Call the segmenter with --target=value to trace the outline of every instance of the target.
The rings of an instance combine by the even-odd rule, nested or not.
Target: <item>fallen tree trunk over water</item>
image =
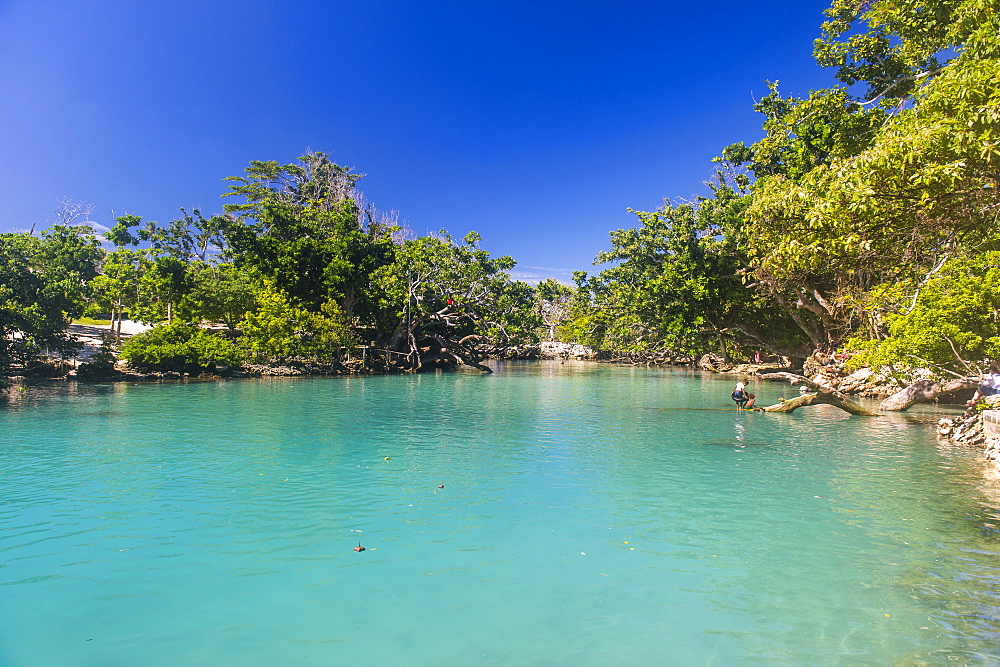
[[[905,411],[914,404],[931,401],[939,397],[951,395],[974,388],[978,385],[978,377],[967,377],[940,383],[930,380],[921,380],[914,383],[882,401],[879,408],[883,411]]]
[[[866,416],[876,416],[880,415],[848,399],[838,396],[838,392],[816,392],[802,395],[796,398],[783,401],[777,404],[761,408],[765,412],[771,412],[790,413],[800,407],[819,404],[828,404],[839,408],[851,414]]]
[[[802,376],[786,372],[760,374],[761,379],[772,379],[787,380],[791,384],[801,384],[813,389],[814,393],[807,394],[769,406],[760,408],[765,412],[791,413],[797,408],[810,405],[823,404],[833,405],[853,415],[872,416],[878,416],[879,413],[870,410],[853,401],[841,392],[824,387]]]

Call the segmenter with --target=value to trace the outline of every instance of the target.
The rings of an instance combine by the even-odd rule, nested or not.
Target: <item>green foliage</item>
[[[40,257],[52,273],[59,275],[61,279],[78,283],[82,286],[97,275],[97,268],[105,254],[91,227],[54,225],[40,234],[43,241],[40,251]]]
[[[141,371],[169,371],[194,373],[226,367],[238,366],[242,361],[242,352],[233,342],[221,336],[189,324],[175,324],[158,326],[130,338],[121,348],[120,357]]]
[[[614,264],[593,278],[578,276],[578,289],[589,294],[589,303],[579,299],[574,305],[572,323],[568,328],[582,343],[603,349],[634,354],[667,352],[696,354],[715,349],[727,357],[731,347],[768,349],[783,352],[802,343],[793,335],[794,325],[783,313],[744,285],[741,274],[743,258],[737,242],[745,197],[730,186],[722,172],[713,188],[715,196],[694,204],[666,205],[653,212],[635,212],[641,223],[639,227],[611,232],[612,250],[598,254],[596,262]],[[730,156],[741,152],[731,147]]]
[[[1000,120],[1000,21],[995,3],[974,0],[853,3],[836,0],[816,51],[821,63],[838,67],[840,79],[849,84],[868,82],[873,99],[861,102],[836,89],[812,94],[809,99],[785,103],[784,130],[772,125],[767,138],[755,146],[751,167],[762,177],[753,187],[746,236],[747,252],[757,286],[788,305],[815,344],[853,334],[877,338],[885,315],[893,314],[879,300],[888,285],[919,285],[939,264],[968,251],[995,228],[1000,157],[997,135]],[[831,126],[821,157],[812,161],[788,158],[805,154],[794,146],[813,131],[817,119]],[[815,104],[838,99],[841,105],[836,115]]]
[[[892,2],[865,0],[835,0],[826,13],[830,19],[822,25],[823,36],[815,42],[815,56],[820,65],[837,68],[837,79],[849,85],[864,83],[868,85],[867,97],[904,98],[919,86],[921,81],[940,69],[942,59],[947,60],[946,51],[967,43],[972,22],[977,22],[983,13],[989,13],[991,6],[990,0],[896,0]]]
[[[374,298],[369,287],[372,273],[392,260],[392,246],[388,229],[378,224],[365,224],[365,213],[359,205],[354,186],[360,176],[333,162],[323,153],[311,153],[300,158],[298,163],[282,165],[276,162],[252,162],[244,177],[229,177],[240,185],[231,186],[228,196],[242,197],[246,202],[227,205],[225,209],[240,216],[226,226],[225,234],[238,267],[252,269],[280,285],[293,301],[314,312],[330,300],[336,300],[348,318],[371,316]]]
[[[548,280],[533,288],[509,278],[514,259],[488,255],[476,234],[457,242],[445,233],[402,241],[399,228],[364,202],[356,187],[360,175],[317,152],[289,164],[254,160],[240,177],[232,177],[226,214],[205,217],[197,209],[163,225],[132,215],[120,216],[106,237],[117,249],[106,256],[87,229],[57,225],[39,239],[23,235],[0,236],[0,367],[26,363],[44,347],[69,350],[64,325],[87,305],[146,321],[220,322],[242,329],[241,348],[256,361],[310,360],[329,364],[357,340],[374,341],[406,358],[406,368],[480,362],[494,348],[545,337],[579,342],[608,351],[636,354],[730,352],[745,355],[756,349],[802,357],[814,346],[849,339],[863,361],[888,368],[924,363],[942,373],[963,374],[1000,357],[997,212],[1000,208],[1000,14],[996,0],[833,0],[814,52],[818,63],[835,69],[837,84],[801,97],[782,96],[776,82],[754,108],[763,115],[763,138],[751,146],[739,142],[723,149],[710,196],[637,214],[636,228],[612,231],[610,249],[597,255],[598,275],[576,274],[574,288]],[[178,346],[188,329],[167,329]]]
[[[105,233],[105,238],[119,249],[130,245],[134,246],[139,244],[140,238],[131,232],[132,228],[138,226],[141,222],[141,217],[134,215],[116,216],[116,223],[109,231]]]
[[[928,366],[937,371],[960,375],[983,372],[991,360],[1000,358],[1000,251],[973,254],[952,260],[918,289],[912,284],[880,292],[890,312],[885,317],[885,338],[869,341],[859,338],[850,342],[862,351],[854,359],[855,363],[890,369],[912,366]],[[908,293],[914,293],[917,297],[907,300]]]
[[[396,248],[394,262],[381,269],[374,275],[382,296],[380,330],[389,334],[388,345],[394,349],[415,351],[425,340],[465,342],[462,346],[471,359],[478,356],[469,346],[516,344],[530,339],[539,322],[533,310],[533,291],[526,284],[510,280],[508,272],[516,264],[510,256],[492,257],[477,245],[481,239],[474,231],[457,244],[445,231],[437,235],[408,240]]]
[[[177,306],[177,316],[186,321],[195,322],[204,320],[210,322],[219,322],[234,330],[247,313],[256,307],[256,296],[262,282],[249,271],[237,269],[234,265],[229,263],[214,265],[194,261],[189,267],[188,279],[191,287],[183,295]]]
[[[610,249],[599,254],[600,274],[575,274],[575,288],[545,280],[534,288],[510,279],[511,257],[490,257],[474,234],[458,242],[445,233],[403,241],[390,219],[365,203],[356,188],[360,175],[317,152],[289,164],[256,160],[231,184],[226,214],[206,217],[197,209],[165,224],[122,215],[105,236],[117,249],[106,255],[88,228],[55,226],[40,237],[0,234],[0,371],[28,363],[44,348],[71,351],[65,322],[87,310],[149,321],[221,322],[242,329],[241,350],[258,361],[305,360],[329,364],[360,338],[390,348],[414,370],[427,360],[477,364],[495,347],[556,336],[610,351],[637,354],[768,351],[803,357],[812,346],[849,339],[862,361],[890,369],[919,363],[946,374],[963,374],[1000,358],[997,212],[1000,208],[1000,10],[995,0],[833,0],[813,53],[820,64],[834,69],[837,84],[801,97],[782,96],[776,82],[754,108],[763,115],[763,138],[750,146],[738,142],[723,149],[711,195],[637,214],[637,227],[612,231]],[[205,363],[198,346],[232,344],[177,324],[129,343],[137,364],[195,367]]]
[[[181,207],[182,217],[171,221],[164,226],[152,221],[145,222],[142,228],[137,231],[136,240],[149,243],[151,254],[169,257],[188,262],[196,259],[205,263],[209,258],[209,253],[212,248],[225,249],[224,229],[233,221],[229,216],[217,215],[206,219],[198,209],[193,209],[191,213]]]
[[[775,176],[794,181],[799,180],[813,169],[837,159],[850,158],[871,144],[880,125],[885,121],[886,111],[880,107],[867,109],[854,103],[845,89],[840,88],[812,91],[807,99],[783,98],[776,83],[770,83],[771,92],[755,105],[754,109],[765,116],[763,128],[766,136],[740,155],[740,163],[747,162],[757,177]]]
[[[241,331],[240,346],[251,358],[265,363],[298,360],[327,364],[337,361],[343,348],[353,346],[361,335],[393,348],[416,349],[417,340],[438,339],[444,347],[472,348],[531,340],[539,316],[532,310],[534,293],[528,285],[511,281],[506,272],[514,263],[509,257],[492,258],[477,246],[478,237],[470,236],[460,245],[445,236],[394,242],[393,235],[399,232],[388,216],[365,204],[354,186],[360,177],[320,153],[310,153],[291,164],[252,161],[243,177],[233,177],[229,195],[243,200],[226,206],[227,215],[204,217],[198,209],[164,225],[133,215],[120,216],[106,236],[117,248],[102,260],[99,273],[88,284],[93,297],[89,312],[110,311],[114,322],[126,316],[144,322],[219,322]]]
[[[810,347],[851,338],[852,345],[867,350],[862,358],[881,365],[928,364],[942,372],[960,373],[995,358],[997,330],[992,281],[1000,187],[1000,27],[997,4],[990,0],[927,0],[875,1],[834,0],[814,51],[819,64],[835,68],[842,85],[811,92],[806,98],[782,97],[775,82],[754,108],[764,116],[764,137],[752,146],[732,144],[716,160],[721,166],[712,195],[693,204],[667,205],[654,212],[638,212],[639,227],[612,232],[612,250],[600,254],[596,261],[612,265],[593,278],[581,275],[565,331],[587,345],[643,354],[666,347],[676,351],[703,351],[715,340],[723,356],[732,345],[800,356]],[[866,85],[867,100],[855,96]]]
[[[56,227],[41,239],[25,234],[0,234],[0,377],[30,363],[46,350],[67,355],[80,347],[65,333],[69,322],[82,314],[85,306],[86,277],[93,273],[93,264],[100,252],[93,240],[83,228]]]
[[[226,250],[222,230],[233,221],[227,216],[220,215],[206,218],[196,208],[191,214],[182,208],[183,217],[163,225],[134,215],[118,216],[116,224],[105,236],[118,247],[103,262],[100,274],[93,284],[96,299],[95,306],[120,317],[126,312],[134,319],[150,323],[163,321],[172,322],[176,311],[182,319],[194,322],[217,315],[219,309],[212,304],[228,301],[224,295],[214,300],[205,293],[205,285],[198,283],[205,266],[211,266],[220,256],[210,254],[211,249]],[[203,314],[195,311],[200,302],[214,312]],[[237,317],[229,317],[226,321],[231,326],[243,316],[241,311]],[[220,292],[230,291],[216,283]],[[199,291],[190,299],[186,298],[194,291]]]
[[[535,313],[541,320],[542,324],[536,331],[536,336],[540,339],[551,341],[558,340],[561,327],[568,321],[570,317],[575,289],[571,287],[558,282],[552,278],[548,278],[536,284],[534,289]]]
[[[101,273],[91,281],[90,285],[97,305],[103,310],[112,314],[112,320],[122,316],[123,312],[140,310],[144,298],[141,281],[143,275],[148,268],[149,263],[142,252],[134,249],[120,247],[105,257],[100,269]]]
[[[318,314],[294,305],[286,294],[277,288],[269,281],[265,281],[255,296],[257,308],[246,314],[246,318],[238,325],[243,334],[238,343],[249,357],[259,362],[284,362],[295,359],[327,364],[340,360],[341,347],[351,347],[357,343],[338,304],[331,300],[321,305]]]

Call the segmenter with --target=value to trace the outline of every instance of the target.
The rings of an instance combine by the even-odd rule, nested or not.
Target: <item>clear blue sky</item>
[[[766,93],[765,79],[780,79],[784,90],[795,95],[832,84],[832,74],[815,66],[810,55],[827,0],[670,2],[361,0],[0,0],[0,232],[47,226],[60,197],[93,203],[93,221],[110,226],[114,214],[133,213],[163,222],[174,218],[181,206],[221,211],[224,176],[239,175],[251,159],[291,162],[308,148],[329,152],[334,160],[366,174],[359,187],[380,209],[395,209],[417,234],[444,228],[459,236],[476,229],[490,253],[514,255],[524,276],[568,276],[573,269],[592,270],[593,255],[608,247],[608,231],[635,224],[627,209],[652,210],[664,200],[704,193],[714,157],[727,144],[760,136],[760,118],[751,109],[753,99]]]

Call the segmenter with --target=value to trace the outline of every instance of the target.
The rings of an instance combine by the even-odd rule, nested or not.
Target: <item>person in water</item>
[[[736,403],[738,410],[743,410],[747,408],[753,409],[755,402],[755,394],[748,392],[743,381],[738,381],[732,393],[732,398]]]

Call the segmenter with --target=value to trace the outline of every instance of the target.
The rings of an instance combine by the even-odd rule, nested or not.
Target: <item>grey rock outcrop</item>
[[[938,421],[937,431],[939,438],[945,439],[953,443],[974,447],[982,447],[986,459],[1000,465],[1000,396],[990,396],[983,399],[989,408],[984,410],[970,409],[958,418],[944,418]]]
[[[539,344],[539,357],[545,359],[596,359],[597,354],[593,349],[579,344],[555,342],[543,342]]]

